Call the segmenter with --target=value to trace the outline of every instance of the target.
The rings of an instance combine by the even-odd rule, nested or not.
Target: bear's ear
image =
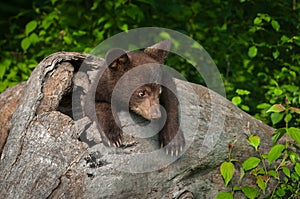
[[[125,67],[129,62],[129,58],[127,54],[124,50],[119,48],[115,48],[107,52],[106,56],[105,57],[106,62],[110,69],[113,70],[117,71],[118,70]]]
[[[164,60],[167,56],[171,46],[171,44],[170,40],[164,40],[152,46],[148,47],[144,50],[145,53],[160,63],[163,64]]]

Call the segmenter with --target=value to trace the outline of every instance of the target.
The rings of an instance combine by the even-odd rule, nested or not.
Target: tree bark
[[[1,198],[214,198],[219,191],[224,189],[224,184],[219,171],[220,164],[228,158],[228,143],[237,140],[233,153],[234,157],[242,161],[248,157],[257,155],[247,143],[247,137],[251,134],[259,135],[262,141],[260,148],[264,151],[271,148],[271,136],[274,129],[255,119],[218,94],[202,86],[182,81],[176,80],[178,98],[180,102],[181,118],[181,127],[187,141],[187,146],[183,154],[179,158],[167,155],[159,149],[157,136],[142,139],[143,130],[147,122],[137,116],[129,117],[123,116],[122,124],[125,138],[121,148],[105,147],[94,119],[85,116],[85,109],[89,108],[93,111],[92,93],[94,88],[91,83],[96,81],[105,65],[103,59],[83,54],[60,52],[45,58],[36,68],[27,82],[8,89],[0,95],[0,105],[2,112],[0,123],[0,149],[3,149],[0,162],[0,192]],[[249,183],[256,183],[250,179]]]

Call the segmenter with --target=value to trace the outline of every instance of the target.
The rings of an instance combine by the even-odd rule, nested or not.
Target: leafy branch
[[[260,143],[260,137],[256,135],[250,135],[247,140],[249,145],[257,152],[257,157],[248,157],[242,164],[238,184],[232,187],[230,192],[221,192],[217,195],[217,199],[233,199],[236,192],[242,192],[248,199],[254,199],[258,197],[262,194],[266,194],[266,190],[272,180],[273,181],[277,182],[276,185],[269,198],[295,198],[300,192],[300,185],[299,181],[300,175],[300,158],[297,152],[300,150],[300,129],[295,127],[289,127],[289,118],[292,113],[300,114],[300,109],[292,106],[287,98],[284,105],[280,104],[275,104],[269,108],[268,113],[277,113],[284,112],[285,116],[284,120],[286,124],[284,128],[277,129],[272,136],[272,142],[273,146],[267,154],[263,154],[259,149]],[[229,150],[228,161],[222,163],[220,169],[221,174],[226,188],[231,181],[235,172],[235,167],[234,162],[240,162],[232,157],[232,153],[236,140],[228,145]],[[248,173],[256,178],[256,187],[250,186],[242,186],[241,183],[245,176],[245,173]],[[284,141],[280,138],[285,137]]]

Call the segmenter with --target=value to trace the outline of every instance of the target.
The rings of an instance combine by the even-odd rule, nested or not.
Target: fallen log
[[[43,60],[33,72],[28,81],[6,90],[0,96],[0,106],[4,113],[1,117],[0,130],[0,149],[3,149],[0,162],[0,194],[2,198],[214,198],[219,191],[224,189],[224,183],[219,171],[220,164],[228,158],[228,143],[237,140],[233,156],[241,160],[256,154],[247,143],[247,137],[251,134],[259,135],[262,141],[260,148],[266,150],[271,148],[271,136],[274,129],[257,120],[241,110],[223,97],[205,87],[176,79],[177,90],[181,108],[181,126],[187,141],[187,146],[183,154],[179,158],[167,155],[159,149],[157,135],[146,138],[140,136],[147,122],[137,116],[128,117],[121,121],[125,135],[123,145],[119,148],[105,147],[96,124],[93,120],[85,115],[84,109],[92,98],[89,92],[93,90],[91,82],[95,81],[99,72],[99,68],[104,67],[103,59],[79,53],[60,52],[51,55]],[[81,69],[88,66],[89,70]],[[89,107],[94,107],[92,102]]]

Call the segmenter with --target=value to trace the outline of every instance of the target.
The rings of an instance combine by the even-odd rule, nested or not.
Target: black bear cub
[[[150,121],[160,119],[162,115],[166,114],[165,122],[159,134],[160,145],[165,148],[166,153],[172,155],[177,155],[182,151],[185,144],[185,140],[179,124],[179,104],[176,95],[176,89],[175,84],[171,76],[163,72],[160,65],[164,62],[170,48],[171,43],[168,39],[147,48],[143,51],[131,52],[127,52],[121,49],[112,49],[106,55],[105,59],[108,66],[103,73],[98,84],[95,97],[96,102],[95,105],[96,113],[100,127],[104,133],[103,140],[108,145],[118,147],[122,144],[122,131],[119,124],[119,120],[114,113],[123,109],[128,110],[128,106],[131,111],[141,116]],[[117,82],[122,79],[122,83],[117,90]],[[138,69],[130,76],[125,76],[135,69]],[[115,102],[112,104],[112,97],[116,95]],[[161,110],[161,105],[164,109],[164,111]],[[125,97],[129,95],[129,99]],[[144,81],[145,83],[141,85]]]

